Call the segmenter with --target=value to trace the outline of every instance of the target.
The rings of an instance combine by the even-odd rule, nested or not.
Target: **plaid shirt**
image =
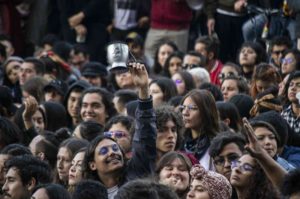
[[[283,111],[281,114],[282,117],[286,120],[289,125],[294,131],[294,132],[299,133],[300,133],[300,117],[296,117],[292,109],[291,104],[289,107],[284,110]]]

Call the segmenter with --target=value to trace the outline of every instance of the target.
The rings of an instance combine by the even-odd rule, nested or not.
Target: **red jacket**
[[[186,2],[186,0],[152,0],[151,15],[151,27],[156,29],[160,29],[177,30],[188,29],[191,21],[192,19],[192,11],[188,6]]]

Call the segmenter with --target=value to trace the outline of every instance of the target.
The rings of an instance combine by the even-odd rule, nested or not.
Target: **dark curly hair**
[[[300,168],[290,171],[285,177],[284,180],[281,190],[281,191],[285,197],[286,196],[289,197],[294,194],[299,194],[300,192],[300,180],[299,182],[300,176]]]

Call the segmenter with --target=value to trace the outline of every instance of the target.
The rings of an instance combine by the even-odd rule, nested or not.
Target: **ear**
[[[45,154],[43,152],[39,152],[37,155],[40,160],[45,160]]]
[[[213,52],[209,52],[208,55],[208,60],[212,60],[214,57],[214,53]]]
[[[36,179],[32,177],[30,181],[29,181],[27,185],[27,189],[30,191],[34,190],[33,189],[36,185]]]
[[[222,121],[228,126],[230,125],[230,120],[231,119],[227,118]]]
[[[89,166],[92,171],[94,171],[98,168],[96,168],[96,163],[94,161],[90,161],[92,162],[89,162]]]

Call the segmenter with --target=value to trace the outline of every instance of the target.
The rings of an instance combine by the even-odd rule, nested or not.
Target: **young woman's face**
[[[291,53],[287,53],[289,54],[286,54],[284,58],[282,60],[281,65],[281,69],[283,75],[284,73],[284,75],[289,73],[295,70],[296,68],[296,60],[293,54]]]
[[[254,171],[256,164],[254,158],[253,158],[249,155],[247,154],[240,157],[238,161],[232,163],[232,171],[231,175],[230,180],[231,185],[236,188],[244,189],[250,186],[251,179],[254,175]]]
[[[69,170],[69,185],[75,185],[82,180],[83,176],[82,166],[84,158],[85,152],[78,152],[74,157],[72,161],[71,166]]]
[[[239,90],[237,84],[237,80],[229,79],[225,79],[227,80],[224,80],[221,86],[221,91],[223,95],[223,98],[225,102],[227,101],[233,96],[239,93]]]
[[[45,125],[43,116],[40,110],[37,110],[32,117],[32,120],[35,128],[38,133],[40,133],[45,129]]]
[[[184,94],[186,90],[186,86],[184,81],[180,74],[178,73],[176,73],[172,76],[172,80],[175,82],[178,94],[178,95],[182,95]]]
[[[252,48],[248,47],[243,47],[241,50],[240,54],[239,55],[239,62],[241,66],[254,66],[256,61],[257,55],[256,53]]]
[[[58,152],[57,157],[57,169],[58,175],[60,180],[64,182],[68,182],[69,170],[70,169],[72,160],[71,155],[67,148],[63,147],[61,147]]]
[[[183,192],[188,189],[189,183],[190,176],[189,175],[189,171],[186,165],[181,159],[177,158],[176,158],[168,165],[167,165],[160,171],[159,176],[159,183],[166,185],[172,188],[178,193]]]
[[[158,62],[163,68],[165,63],[165,62],[169,55],[174,52],[174,49],[170,46],[166,44],[162,45],[159,49],[158,54]]]
[[[200,111],[198,107],[194,101],[191,97],[187,97],[184,101],[182,105],[183,105],[182,108],[183,121],[184,121],[185,128],[188,128],[198,130],[201,126],[201,124],[200,119],[201,121]]]
[[[277,153],[277,144],[275,136],[270,130],[264,127],[257,127],[254,132],[260,145],[266,150],[271,157],[274,157]]]
[[[19,80],[19,76],[18,75],[20,71],[21,63],[16,61],[11,61],[6,67],[6,71],[5,71],[7,75],[8,78],[12,84],[14,84]]]
[[[202,182],[196,179],[195,179],[191,182],[189,191],[187,195],[187,199],[210,199],[209,193],[207,189],[205,187]]]
[[[132,76],[130,72],[129,71],[127,72],[121,73],[117,73],[115,77],[116,82],[120,89],[121,87],[121,89],[128,88],[132,88],[133,86],[134,85]]]
[[[153,101],[153,106],[156,107],[157,107],[163,103],[164,95],[161,89],[156,83],[152,83],[149,88],[150,90],[150,94],[152,95]]]
[[[182,60],[178,57],[173,57],[170,59],[169,66],[169,72],[171,76],[175,74],[177,72],[179,72],[182,68]]]

